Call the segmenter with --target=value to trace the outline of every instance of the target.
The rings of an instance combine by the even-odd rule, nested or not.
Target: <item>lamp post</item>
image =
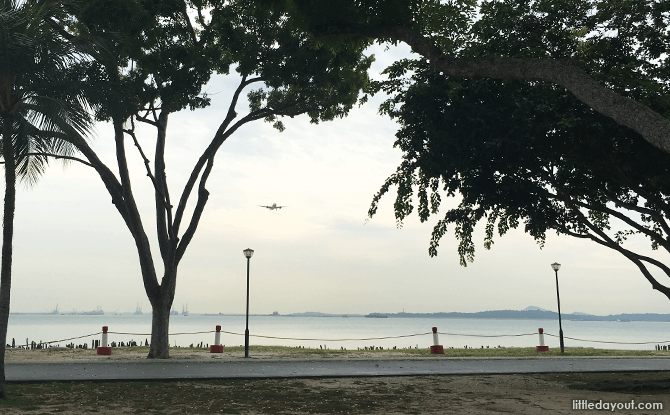
[[[555,262],[555,263],[551,264],[552,269],[555,271],[556,280],[557,296],[558,307],[559,325],[560,348],[562,355],[564,352],[564,343],[562,325],[561,321],[560,300],[559,290],[558,275],[558,271],[560,268],[561,264]]]
[[[249,273],[250,259],[254,252],[252,249],[248,248],[243,251],[245,256],[247,259],[247,281],[246,314],[246,319],[245,340],[245,358],[249,358]]]

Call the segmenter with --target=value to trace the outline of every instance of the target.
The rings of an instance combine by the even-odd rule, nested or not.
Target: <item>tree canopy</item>
[[[391,80],[378,85],[394,96],[381,107],[383,111],[400,122],[396,145],[404,151],[403,162],[374,198],[369,214],[375,215],[379,199],[397,184],[396,217],[401,223],[416,207],[422,221],[439,211],[442,195],[461,196],[459,207],[448,209],[434,229],[429,253],[436,256],[438,244],[451,225],[459,242],[458,251],[462,265],[474,259],[473,230],[479,221],[485,222],[485,248],[491,247],[495,233],[501,235],[520,225],[542,245],[548,231],[590,240],[621,253],[639,268],[654,288],[670,298],[670,288],[651,275],[654,268],[670,277],[670,269],[662,261],[628,250],[624,241],[633,234],[648,237],[652,248],[670,252],[670,199],[670,157],[636,132],[597,112],[558,84],[548,82],[465,78],[438,73],[428,61],[399,61],[387,70]],[[667,48],[667,7],[655,2],[605,4],[580,2],[543,2],[510,1],[483,3],[481,17],[473,26],[474,41],[461,48],[453,59],[476,59],[497,55],[539,59],[574,59],[611,90],[632,97],[661,114],[670,115],[667,90],[669,75],[664,53]],[[580,27],[598,28],[600,36],[585,37],[576,30]]]
[[[257,0],[262,3],[289,10],[296,25],[322,38],[337,41],[344,36],[356,36],[383,42],[405,42],[416,53],[422,56],[434,71],[443,75],[469,79],[476,78],[507,79],[550,82],[566,89],[594,110],[635,131],[654,146],[670,153],[670,121],[666,110],[667,92],[667,53],[670,43],[670,3],[651,0],[628,0],[613,2],[602,0],[494,0],[478,2],[473,0],[396,0],[392,1],[362,0],[336,0],[325,3],[309,0]]]
[[[509,230],[520,226],[543,246],[547,231],[591,240],[621,253],[636,264],[654,288],[670,297],[670,289],[656,280],[648,268],[658,268],[670,277],[670,269],[660,261],[626,249],[624,243],[629,236],[639,234],[648,237],[653,248],[670,252],[668,220],[670,216],[670,155],[660,151],[629,130],[590,110],[564,91],[549,85],[539,86],[517,81],[467,80],[445,78],[426,68],[416,70],[413,83],[402,95],[402,106],[389,106],[386,111],[402,124],[395,143],[403,152],[403,162],[375,197],[369,213],[375,215],[379,199],[397,184],[397,195],[394,207],[397,220],[401,222],[417,208],[421,221],[439,212],[443,196],[461,196],[457,208],[448,209],[434,229],[429,251],[434,257],[441,239],[452,225],[459,243],[458,252],[462,265],[474,259],[475,247],[473,233],[477,222],[485,222],[485,248],[490,248],[496,233],[502,236]]]

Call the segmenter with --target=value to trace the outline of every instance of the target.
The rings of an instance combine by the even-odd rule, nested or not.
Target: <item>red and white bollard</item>
[[[439,344],[437,329],[437,327],[433,327],[432,329],[433,335],[433,341],[434,345],[430,346],[430,350],[431,354],[444,354],[443,346]]]
[[[545,345],[544,339],[543,328],[538,328],[539,341],[540,345],[536,347],[536,351],[541,352],[545,352],[549,350],[549,347]]]
[[[221,327],[222,326],[218,325],[216,327],[215,340],[213,345],[210,345],[210,353],[223,353],[224,346],[220,344],[221,331]]]
[[[102,333],[101,346],[97,347],[97,354],[100,355],[111,355],[112,349],[111,347],[108,347],[108,327],[103,325],[102,329]]]

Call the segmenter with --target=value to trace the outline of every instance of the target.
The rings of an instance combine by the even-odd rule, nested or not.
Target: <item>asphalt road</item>
[[[350,377],[446,375],[465,374],[506,374],[529,373],[659,371],[670,371],[670,358],[557,358],[528,359],[508,358],[484,359],[472,358],[398,360],[257,360],[253,359],[237,360],[179,360],[157,361],[40,363],[6,363],[6,382],[90,381],[125,380],[170,380],[269,378]]]

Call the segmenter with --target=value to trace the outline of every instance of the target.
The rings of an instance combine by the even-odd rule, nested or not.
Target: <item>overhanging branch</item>
[[[400,26],[343,25],[339,27],[331,27],[321,35],[352,35],[406,43],[415,52],[427,59],[434,70],[445,75],[467,78],[476,78],[483,77],[497,79],[509,79],[550,82],[565,88],[591,108],[640,134],[646,141],[665,152],[670,153],[670,121],[641,103],[613,92],[592,78],[571,61],[550,59],[486,58],[469,59],[448,57],[428,38],[411,28]]]

